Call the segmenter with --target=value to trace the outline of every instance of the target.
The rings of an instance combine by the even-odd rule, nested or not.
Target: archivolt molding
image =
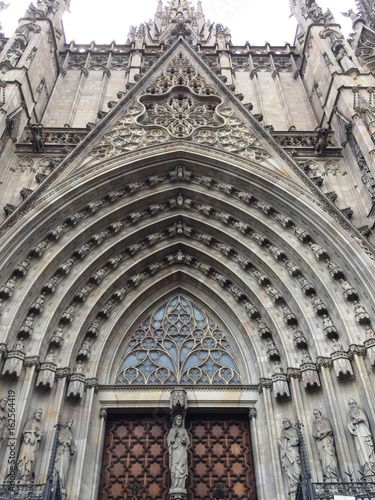
[[[72,395],[82,397],[87,377],[95,378],[105,351],[116,335],[125,336],[119,325],[127,324],[132,294],[144,297],[155,288],[155,282],[168,282],[174,274],[173,269],[187,266],[194,283],[216,292],[216,298],[224,292],[229,309],[236,303],[235,309],[241,319],[243,340],[249,338],[259,365],[260,376],[270,380],[276,394],[290,396],[286,378],[296,373],[292,364],[301,363],[301,376],[306,389],[320,385],[311,355],[300,353],[309,347],[319,355],[331,345],[326,340],[341,338],[353,345],[357,324],[370,327],[370,317],[358,300],[365,292],[360,288],[358,293],[349,281],[354,271],[345,272],[335,261],[337,250],[325,249],[305,230],[296,226],[293,218],[282,213],[253,195],[219,178],[196,174],[181,163],[166,173],[140,178],[116,191],[111,191],[101,198],[92,199],[78,211],[66,217],[55,217],[58,225],[45,224],[43,237],[28,250],[27,258],[19,261],[11,271],[7,271],[1,293],[4,306],[2,331],[9,337],[8,355],[2,372],[20,376],[23,363],[22,355],[17,357],[13,345],[14,334],[26,340],[28,359],[44,352],[49,341],[59,350],[63,340],[63,354],[58,354],[58,368],[77,363],[71,369]],[[341,317],[350,317],[346,324],[334,325],[336,312]],[[48,364],[45,359],[38,358],[38,363]],[[336,350],[343,353],[345,358],[345,347]]]
[[[109,317],[112,311],[116,306],[118,301],[123,299],[128,291],[133,287],[139,286],[148,276],[156,271],[160,271],[167,266],[173,264],[184,264],[191,265],[202,273],[214,279],[223,286],[246,308],[250,317],[257,318],[260,313],[252,305],[246,296],[247,291],[238,287],[236,283],[239,270],[233,269],[229,281],[226,276],[217,272],[209,265],[188,254],[179,249],[175,254],[165,256],[164,261],[155,262],[152,258],[153,263],[148,265],[143,271],[138,267],[139,272],[130,276],[134,271],[128,273],[129,278],[127,284],[116,291],[113,291],[113,286],[107,287],[107,295],[112,292],[112,296],[98,312],[98,318],[104,318]],[[285,304],[283,297],[275,288],[270,285],[267,276],[263,275],[242,256],[230,249],[228,253],[232,253],[231,258],[245,270],[252,273],[266,288],[267,294],[271,296],[276,303],[280,303],[283,307],[284,320],[289,324],[298,323],[294,314]],[[84,291],[80,289],[75,293],[73,302],[63,311],[60,321],[60,326],[69,325],[74,319],[75,314],[79,312],[80,303],[86,300]],[[141,242],[126,248],[126,252],[134,261],[134,256],[148,245],[157,243],[165,238],[162,233],[149,235]],[[281,259],[292,273],[299,277],[298,271],[287,261],[282,252],[266,242],[264,238],[261,242],[277,261]],[[93,274],[88,281],[97,286],[107,274],[107,269],[102,267]],[[320,300],[314,305],[318,298],[312,297],[313,306],[319,317],[327,312],[324,305]],[[311,250],[317,258],[327,257],[326,252],[313,244]],[[208,244],[207,235],[194,231],[193,236],[199,241]],[[32,314],[37,315],[38,307],[42,305],[38,299],[31,305]],[[179,221],[167,230],[173,234],[179,232]],[[280,354],[269,354],[268,357],[275,360],[280,359]],[[182,229],[185,234],[192,231],[187,225],[184,227],[182,222]],[[336,337],[333,325],[331,326],[329,338]],[[32,251],[35,255],[45,247],[38,246]],[[223,251],[224,255],[227,251],[227,244],[215,250]],[[75,323],[73,329],[82,332],[82,326]],[[20,275],[27,266],[21,265],[17,271]],[[73,258],[84,258],[86,254],[81,257],[77,250]],[[281,332],[280,325],[275,325],[276,332]],[[261,335],[266,338],[269,345],[270,335]],[[217,241],[213,243],[217,246],[222,244]],[[72,220],[76,221],[80,217],[75,216]],[[242,234],[241,228],[234,228]],[[219,222],[223,222],[221,215]],[[116,263],[116,256],[112,262]],[[323,322],[328,323],[325,317]],[[177,200],[173,200],[174,205]],[[247,248],[248,244],[244,243]],[[92,292],[91,288],[88,293]]]

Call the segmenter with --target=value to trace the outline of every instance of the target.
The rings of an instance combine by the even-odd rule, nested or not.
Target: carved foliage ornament
[[[145,91],[139,99],[140,104],[132,105],[104,137],[85,162],[87,166],[117,155],[156,144],[165,143],[177,138],[186,139],[198,144],[213,147],[257,161],[267,160],[269,156],[249,127],[236,117],[230,108],[225,107],[222,100],[198,72],[191,62],[183,53],[179,53],[163,73]]]

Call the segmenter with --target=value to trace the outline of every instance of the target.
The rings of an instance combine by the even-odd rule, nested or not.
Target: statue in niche
[[[371,475],[375,475],[375,462],[374,443],[368,419],[365,410],[359,408],[357,402],[351,398],[348,403],[350,409],[347,416],[347,425],[349,430],[353,437],[359,463],[365,476]]]
[[[75,366],[69,382],[67,393],[67,397],[77,398],[82,399],[84,393],[85,385],[85,377],[83,373],[84,369],[84,366],[81,360],[78,360]]]
[[[313,412],[315,419],[313,423],[313,435],[317,449],[322,468],[324,481],[337,481],[339,477],[338,475],[336,453],[332,428],[330,421],[327,418],[323,417],[320,410],[315,409]]]
[[[8,399],[4,396],[0,401],[0,448],[4,441],[8,436]]]
[[[17,480],[21,483],[29,483],[33,481],[33,471],[38,454],[39,445],[44,435],[44,428],[41,421],[42,413],[42,409],[37,409],[35,412],[33,417],[26,422],[24,428],[22,436],[22,441],[18,457],[17,466]]]
[[[57,452],[56,454],[55,469],[59,475],[61,488],[65,490],[67,482],[67,475],[72,457],[73,457],[76,451],[76,447],[71,429],[74,422],[74,419],[69,419],[59,432]]]
[[[288,418],[284,418],[283,423],[283,429],[278,440],[280,452],[281,465],[287,477],[289,490],[290,493],[296,492],[301,472],[299,449],[299,439],[297,429],[292,426],[291,422]]]
[[[53,350],[54,349],[50,349],[46,356],[44,361],[41,366],[36,382],[36,387],[42,387],[48,389],[52,388],[55,380],[55,376],[56,368],[55,360],[56,356]]]
[[[7,52],[5,61],[9,63],[12,67],[15,67],[18,61],[22,55],[23,53],[23,49],[18,41],[15,41],[11,47]]]
[[[171,490],[178,490],[181,492],[185,492],[185,484],[188,473],[187,450],[190,444],[190,440],[187,431],[183,426],[183,415],[177,414],[174,418],[172,427],[168,434],[167,441],[169,456],[169,463],[171,478]]]
[[[276,361],[274,365],[272,377],[272,389],[274,392],[276,399],[282,401],[290,398],[290,394],[289,387],[286,375],[285,376],[284,370],[280,362],[281,361]]]
[[[357,69],[355,65],[352,60],[351,56],[348,55],[344,47],[341,44],[336,52],[335,56],[337,61],[341,67],[344,73],[347,73]]]

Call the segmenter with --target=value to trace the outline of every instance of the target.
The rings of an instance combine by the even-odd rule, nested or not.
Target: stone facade
[[[375,35],[373,17],[365,2],[358,2],[358,15],[351,11],[354,34],[349,44],[335,19],[311,0],[291,0],[291,9],[299,24],[295,46],[233,46],[228,28],[207,22],[200,1],[195,10],[188,0],[160,2],[153,21],[130,29],[126,45],[65,45],[61,21],[70,0],[42,1],[30,6],[11,39],[3,39],[0,61],[1,118],[0,123],[2,224],[0,228],[0,350],[2,358],[0,398],[9,395],[9,411],[15,408],[15,428],[5,429],[0,454],[2,482],[8,480],[14,452],[18,459],[29,421],[40,432],[33,471],[35,484],[45,484],[54,440],[54,425],[67,422],[57,447],[59,470],[64,479],[64,494],[71,500],[94,500],[98,498],[107,412],[168,408],[173,387],[184,385],[188,407],[209,411],[249,411],[258,500],[294,499],[299,466],[289,469],[290,458],[300,456],[295,420],[302,421],[306,452],[315,484],[337,475],[338,482],[373,480],[375,472],[371,451],[371,434],[375,429],[374,367],[375,275],[374,222],[375,214],[375,119],[373,58]],[[145,321],[177,296],[210,319],[210,338],[222,358],[214,377],[201,363],[185,373],[157,370],[149,378],[153,355],[132,380],[138,331],[146,332]],[[368,429],[368,450],[359,455],[355,413],[362,416],[361,430]],[[203,347],[200,356],[213,356],[211,348]],[[331,452],[330,462],[323,454],[329,444]],[[324,424],[328,437],[319,434]]]

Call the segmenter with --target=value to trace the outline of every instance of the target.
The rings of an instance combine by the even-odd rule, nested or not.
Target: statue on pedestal
[[[368,419],[365,410],[359,408],[357,402],[351,398],[348,402],[350,409],[347,416],[347,425],[349,430],[353,437],[358,459],[364,475],[375,475],[375,462],[374,443]]]
[[[61,488],[64,490],[66,489],[67,479],[67,475],[71,460],[76,451],[76,447],[71,430],[72,426],[74,422],[73,419],[69,419],[67,423],[62,428],[59,433],[57,451],[56,456],[55,469],[59,475]]]
[[[39,445],[44,435],[44,428],[41,420],[42,414],[42,410],[38,408],[35,412],[33,417],[26,422],[24,428],[22,436],[22,441],[18,457],[17,466],[17,480],[21,483],[29,483],[33,481],[33,472],[38,454]]]
[[[327,418],[323,417],[321,411],[315,409],[313,412],[315,419],[313,423],[313,435],[317,449],[322,468],[324,481],[336,481],[339,479],[337,467],[336,453],[332,428],[330,421]]]
[[[183,426],[183,415],[177,414],[174,418],[172,427],[168,434],[167,441],[169,456],[169,463],[171,478],[171,483],[170,494],[177,493],[186,493],[185,485],[188,472],[187,450],[190,444],[190,440],[187,431]]]
[[[281,464],[288,481],[289,493],[296,492],[301,472],[299,449],[299,436],[296,428],[292,427],[291,421],[287,418],[284,418],[283,423],[283,429],[278,440],[280,451]]]

